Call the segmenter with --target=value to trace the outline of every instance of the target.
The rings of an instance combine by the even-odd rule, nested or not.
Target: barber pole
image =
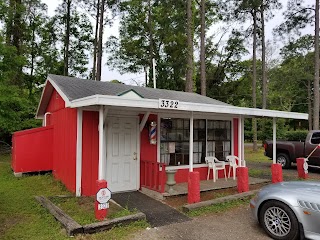
[[[155,145],[156,143],[156,122],[152,121],[150,124],[149,131],[149,136],[150,144],[151,144]]]

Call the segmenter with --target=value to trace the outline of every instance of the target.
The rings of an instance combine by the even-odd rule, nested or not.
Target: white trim
[[[230,129],[231,133],[231,153],[230,151],[231,155],[234,155],[234,146],[235,148],[234,139],[234,119],[235,119],[234,117],[231,121],[231,131]]]
[[[160,163],[160,153],[161,137],[161,118],[159,114],[157,116],[157,162]]]
[[[273,164],[276,164],[276,118],[273,118]]]
[[[48,80],[56,91],[57,91],[60,96],[61,96],[65,103],[65,107],[67,107],[71,106],[71,102],[70,102],[68,97],[66,95],[54,81],[48,76]]]
[[[192,112],[203,112],[225,114],[230,114],[243,115],[251,117],[253,116],[266,117],[275,117],[282,118],[301,119],[308,120],[308,114],[303,113],[289,112],[280,111],[274,110],[263,109],[249,108],[240,107],[225,105],[201,104],[197,103],[183,102],[179,101],[179,110],[172,110],[172,112],[176,112],[187,111]],[[103,105],[125,107],[129,107],[147,109],[159,109],[158,99],[137,99],[133,100],[117,96],[97,95],[87,97],[83,98],[74,100],[70,102],[70,107],[80,107],[94,105]]]
[[[104,175],[103,161],[104,151],[104,131],[103,125],[104,114],[104,110],[103,106],[100,106],[99,113],[99,123],[98,127],[99,131],[99,156],[98,173],[98,179],[101,180],[103,179]]]
[[[242,125],[241,123],[242,127],[242,131],[241,140],[243,144],[242,145],[242,158],[240,159],[245,160],[244,153],[244,132],[245,134],[244,127],[244,119],[245,118],[241,117]]]
[[[81,196],[81,192],[82,184],[81,185],[82,177],[82,137],[83,117],[83,113],[82,109],[78,109],[77,112],[77,131],[76,150],[76,195],[77,197]]]
[[[136,175],[137,179],[136,184],[136,190],[139,190],[140,186],[140,153],[141,155],[140,148],[140,141],[141,137],[139,129],[139,117],[136,117],[136,132],[137,142],[136,140],[137,146],[136,145],[137,149],[137,164]]]
[[[151,112],[146,112],[144,115],[139,127],[139,132],[143,132],[142,131],[149,117],[150,113]]]
[[[189,146],[189,172],[193,172],[193,131],[194,127],[193,126],[193,112],[191,112],[190,123],[190,129]]]
[[[241,163],[243,159],[242,158],[242,141],[241,143],[242,137],[241,138],[242,134],[242,124],[241,117],[239,117],[238,120],[238,151],[239,165],[241,168]]]

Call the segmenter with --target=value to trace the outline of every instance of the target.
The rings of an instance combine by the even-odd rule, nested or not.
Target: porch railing
[[[141,160],[141,187],[143,187],[162,193],[165,191],[165,186],[166,174],[165,170],[166,166],[164,163],[153,162],[144,160]]]

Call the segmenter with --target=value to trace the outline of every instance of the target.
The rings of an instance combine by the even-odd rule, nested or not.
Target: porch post
[[[273,164],[271,165],[272,179],[272,183],[282,182],[283,180],[282,169],[282,165],[276,163],[276,119],[274,116],[273,121]]]
[[[100,106],[99,111],[99,156],[98,173],[98,180],[102,180],[103,178],[103,156],[104,136],[103,132],[104,118],[104,110],[103,106]]]
[[[189,147],[189,172],[193,172],[193,119],[194,121],[193,116],[193,112],[191,112],[190,123],[190,130]]]
[[[198,171],[194,172],[193,169],[193,119],[193,112],[191,112],[190,123],[190,130],[189,149],[189,164],[188,183],[188,202],[189,204],[193,203],[200,202],[200,175]]]
[[[82,109],[78,108],[77,111],[77,131],[76,150],[76,195],[77,197],[81,196],[81,189],[82,169],[82,135],[83,117],[83,113]]]
[[[241,168],[242,152],[242,119],[239,115],[238,122],[238,153],[239,161],[239,165]]]
[[[276,164],[276,118],[273,118],[273,164]]]

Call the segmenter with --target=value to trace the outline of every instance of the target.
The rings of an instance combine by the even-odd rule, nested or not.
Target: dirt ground
[[[156,228],[146,229],[137,233],[129,238],[137,240],[144,239],[152,240],[159,239],[165,239],[204,240],[211,239],[232,240],[234,239],[249,240],[253,239],[258,240],[270,239],[259,225],[253,218],[248,205],[243,205],[243,206],[229,210],[223,213],[211,214],[194,218],[190,221],[186,222],[173,224]],[[259,177],[271,180],[271,160],[270,163],[262,162],[254,162],[248,163],[249,169],[263,170]],[[201,199],[202,201],[237,193],[236,188],[229,188],[231,189],[218,190],[201,193]],[[298,180],[298,176],[296,166],[294,165],[289,169],[283,169],[283,177],[284,181],[289,181]],[[187,202],[187,196],[180,197],[170,198],[164,201],[171,206],[178,209]],[[309,180],[320,180],[320,169],[314,168],[309,168]],[[258,184],[256,185],[251,185],[250,190],[261,188],[264,184]]]
[[[163,239],[204,240],[210,239],[231,240],[237,239],[246,240],[261,240],[270,239],[263,231],[251,216],[249,206],[246,206],[233,209],[223,213],[216,214],[212,214],[195,218],[193,220],[186,222],[173,224],[157,228],[145,229],[128,238],[138,240],[146,239],[150,240]]]

